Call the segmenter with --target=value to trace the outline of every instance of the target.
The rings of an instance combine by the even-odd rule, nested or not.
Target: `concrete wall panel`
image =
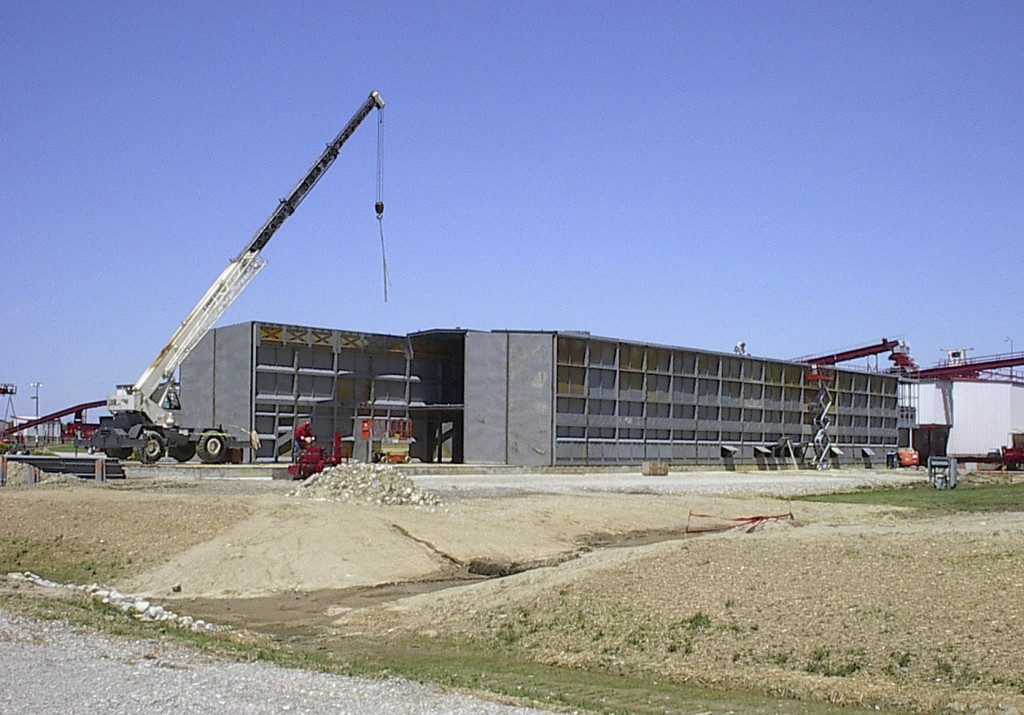
[[[508,344],[508,463],[526,466],[544,466],[554,464],[553,445],[553,413],[554,335],[549,333],[509,333]]]
[[[228,428],[233,426],[248,430],[254,429],[253,419],[252,393],[254,368],[253,359],[253,323],[244,323],[216,330],[214,346],[213,425]]]
[[[204,336],[197,346],[181,365],[179,372],[181,386],[180,393],[182,408],[182,426],[198,429],[212,425],[214,397],[213,393],[214,375],[214,345],[216,333],[211,331]]]
[[[505,464],[507,456],[507,395],[508,373],[507,366],[508,344],[507,335],[498,333],[480,333],[470,332],[465,335],[464,398],[465,461],[469,463]]]

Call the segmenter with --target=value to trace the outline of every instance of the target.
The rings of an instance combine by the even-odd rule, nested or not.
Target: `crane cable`
[[[376,215],[380,230],[380,236],[383,270],[383,279],[384,301],[387,302],[389,281],[383,226],[383,214],[384,210],[383,191],[383,111],[378,109],[377,144],[376,201],[375,206]]]

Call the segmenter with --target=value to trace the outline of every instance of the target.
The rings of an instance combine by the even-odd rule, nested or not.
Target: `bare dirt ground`
[[[138,480],[123,484],[0,488],[0,536],[67,550],[94,560],[97,580],[116,573],[111,586],[163,602],[177,612],[287,638],[313,638],[328,649],[355,635],[401,644],[416,639],[473,643],[550,664],[759,691],[769,694],[906,711],[1024,711],[1024,681],[1018,652],[1024,640],[1024,512],[930,517],[894,508],[791,502],[786,495],[865,483],[918,481],[922,475],[851,471],[831,475],[694,473],[657,477],[626,475],[449,475],[413,477],[417,486],[441,497],[439,504],[392,506],[324,500],[323,495],[294,496],[295,483],[266,481]],[[753,529],[688,536],[687,527],[727,526],[727,518],[791,514],[794,518],[767,521]]]

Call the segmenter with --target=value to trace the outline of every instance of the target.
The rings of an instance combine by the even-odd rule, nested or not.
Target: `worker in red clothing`
[[[296,429],[294,435],[294,441],[293,456],[296,462],[310,445],[314,444],[315,436],[311,428],[311,423],[307,420]]]

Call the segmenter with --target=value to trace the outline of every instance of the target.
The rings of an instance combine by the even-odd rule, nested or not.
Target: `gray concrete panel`
[[[179,368],[180,388],[180,397],[182,408],[181,422],[183,426],[196,429],[213,424],[213,401],[214,347],[216,332],[211,331],[205,335]]]
[[[216,330],[214,347],[213,420],[210,426],[238,427],[248,431],[254,429],[252,398],[254,373],[253,356],[253,323],[244,323]]]
[[[545,466],[554,464],[553,444],[554,422],[554,363],[555,335],[550,333],[510,333],[509,337],[508,424],[508,464],[527,466]]]
[[[508,405],[506,391],[508,381],[507,358],[508,343],[506,334],[468,332],[465,337],[464,396],[465,461],[471,463],[506,464],[507,453],[506,446],[507,413]]]

